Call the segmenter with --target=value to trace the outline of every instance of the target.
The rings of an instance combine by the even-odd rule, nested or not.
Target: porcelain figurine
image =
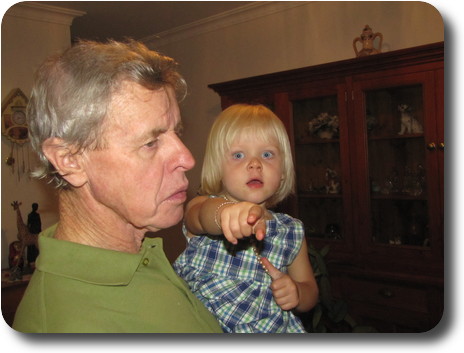
[[[369,25],[366,25],[363,30],[361,35],[353,40],[353,47],[357,57],[366,56],[380,53],[382,45],[383,39],[383,35],[378,32],[374,34],[372,30]],[[377,37],[381,40],[379,40],[378,48],[375,49],[374,42]],[[358,51],[357,42],[360,42],[362,46],[362,50]]]

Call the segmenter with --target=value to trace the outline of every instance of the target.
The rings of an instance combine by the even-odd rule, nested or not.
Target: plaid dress
[[[246,333],[305,333],[302,323],[291,311],[283,311],[275,302],[270,288],[271,278],[264,270],[258,261],[248,238],[240,240],[238,245],[234,246],[222,237],[216,237],[205,235],[191,238],[186,249],[173,264],[174,269],[189,285],[192,291],[217,318],[225,332]],[[287,272],[287,268],[294,260],[300,249],[304,235],[303,225],[300,221],[285,214],[272,212],[273,219],[266,222],[266,236],[260,245],[260,255],[269,259],[272,264],[282,272]]]

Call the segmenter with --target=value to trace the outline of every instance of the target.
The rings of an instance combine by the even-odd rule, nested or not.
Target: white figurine
[[[413,117],[409,105],[405,104],[401,104],[397,106],[399,111],[400,111],[401,115],[401,129],[399,133],[397,134],[402,135],[405,133],[422,133],[423,129],[421,125],[418,120]]]
[[[326,193],[329,194],[339,194],[341,190],[341,186],[338,175],[337,175],[336,171],[329,168],[326,168]]]

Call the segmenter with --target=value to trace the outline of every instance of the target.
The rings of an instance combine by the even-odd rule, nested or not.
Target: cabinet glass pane
[[[422,85],[406,86],[370,91],[366,92],[366,125],[368,133],[369,178],[371,194],[371,229],[373,241],[377,243],[399,245],[429,246],[428,223],[427,186],[425,163],[425,142],[423,132],[424,123],[423,116]]]
[[[337,97],[334,95],[294,101],[293,105],[293,116],[295,143],[295,164],[297,179],[298,216],[305,224],[306,233],[311,237],[315,237],[338,240],[343,238],[343,213],[342,190],[340,180],[341,169],[340,164],[339,126],[338,120]]]

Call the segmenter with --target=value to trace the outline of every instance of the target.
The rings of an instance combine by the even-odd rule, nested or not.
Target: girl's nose
[[[262,165],[258,159],[257,158],[253,158],[249,163],[248,165],[248,169],[251,170],[253,169],[260,170],[262,169]]]

